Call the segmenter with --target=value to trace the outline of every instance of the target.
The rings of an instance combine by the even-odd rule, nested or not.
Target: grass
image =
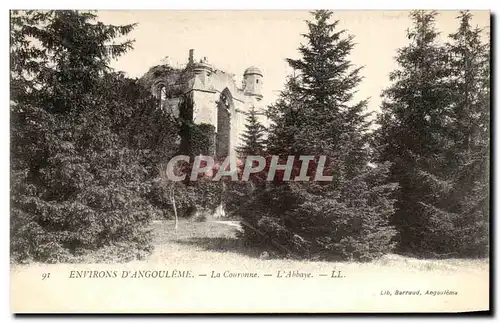
[[[446,273],[461,272],[475,273],[483,275],[489,273],[489,259],[420,259],[393,254],[386,255],[370,263],[362,263],[341,261],[337,262],[319,261],[308,261],[271,257],[265,260],[260,257],[263,250],[258,250],[244,245],[237,237],[238,228],[230,225],[224,221],[214,221],[198,222],[180,218],[178,230],[174,230],[174,220],[153,221],[152,226],[154,237],[154,252],[144,259],[132,261],[128,264],[143,266],[163,264],[169,264],[179,266],[210,267],[239,268],[277,270],[284,268],[305,270],[312,272],[317,272],[327,268],[335,267],[358,272],[368,271],[381,272],[439,272]],[[90,255],[82,262],[88,264],[114,264],[120,262],[111,256],[107,258],[97,255]],[[13,268],[21,268],[27,265],[14,265]],[[36,266],[45,264],[31,264]]]
[[[163,259],[169,259],[175,261],[182,259],[186,262],[194,262],[228,264],[233,263],[250,267],[257,266],[265,266],[278,267],[282,266],[319,267],[335,265],[360,269],[375,268],[388,271],[397,270],[422,272],[441,271],[456,272],[460,271],[479,272],[489,272],[489,259],[419,259],[393,254],[387,255],[371,263],[308,261],[303,261],[287,259],[274,259],[264,260],[259,258],[261,251],[244,246],[236,236],[238,228],[223,223],[211,221],[203,222],[197,222],[181,219],[179,223],[179,229],[174,231],[174,221],[157,221],[153,223],[155,251],[149,261],[157,262]]]
[[[250,257],[258,257],[261,251],[250,248],[244,246],[241,241],[236,235],[238,231],[236,227],[222,223],[224,221],[214,221],[198,222],[181,219],[179,222],[178,231],[174,230],[174,221],[158,221],[153,223],[154,239],[155,248],[161,250],[168,247],[168,245],[173,245],[182,246],[188,252],[212,251],[214,252],[225,253],[229,252],[244,255]]]
[[[204,222],[198,222],[181,219],[179,222],[179,228],[176,232],[174,229],[174,221],[156,221],[152,224],[155,236],[154,239],[154,244],[157,245],[185,240],[202,237],[207,238],[236,238],[236,229],[233,227],[215,222],[210,221]]]

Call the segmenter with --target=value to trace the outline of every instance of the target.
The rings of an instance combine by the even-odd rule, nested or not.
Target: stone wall
[[[183,89],[183,95],[192,110],[191,120],[196,124],[206,124],[213,125],[219,139],[219,149],[216,149],[218,155],[222,154],[235,155],[237,147],[241,145],[241,136],[245,130],[246,118],[248,112],[253,105],[259,112],[264,109],[261,102],[262,95],[254,93],[262,88],[262,75],[250,74],[256,71],[260,73],[258,68],[253,67],[246,69],[246,81],[255,82],[258,77],[260,84],[247,85],[246,90],[236,85],[234,74],[215,69],[205,60],[196,63],[192,57],[194,52],[190,51],[190,62],[184,71],[176,71],[175,75],[169,77],[161,75],[162,69],[154,66],[154,73],[151,71],[147,73],[147,83],[152,89],[153,94],[158,96],[158,89],[155,88],[155,84],[162,84],[168,82],[176,88]],[[164,107],[167,111],[175,116],[187,115],[178,110],[179,98],[170,97]],[[267,124],[266,118],[258,116],[262,123]],[[165,72],[172,74],[172,69],[164,68]],[[221,148],[229,144],[229,149]]]

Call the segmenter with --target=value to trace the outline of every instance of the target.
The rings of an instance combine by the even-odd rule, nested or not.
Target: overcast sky
[[[306,40],[300,35],[308,31],[304,20],[311,18],[307,11],[101,11],[97,14],[102,22],[113,24],[139,23],[129,37],[135,39],[134,49],[111,64],[115,69],[124,71],[131,77],[140,77],[152,66],[160,64],[167,55],[171,65],[187,63],[189,49],[195,49],[195,60],[205,57],[217,68],[235,74],[236,83],[240,86],[243,72],[248,67],[254,65],[260,68],[264,75],[264,100],[268,103],[274,101],[283,85],[286,75],[292,72],[285,61],[288,56],[294,58],[298,56],[297,47]],[[356,66],[365,66],[361,73],[364,77],[356,98],[370,98],[369,110],[378,110],[381,91],[389,85],[388,75],[395,68],[394,57],[398,49],[408,44],[406,29],[412,26],[407,11],[335,11],[334,18],[340,20],[339,27],[354,35],[355,46],[351,54],[351,60]],[[458,11],[441,11],[437,19],[437,27],[442,33],[442,38],[456,31]],[[489,11],[473,12],[473,25],[489,28]]]

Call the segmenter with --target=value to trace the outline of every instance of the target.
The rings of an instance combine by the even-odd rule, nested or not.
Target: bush
[[[11,30],[11,257],[13,262],[41,261],[46,262],[65,262],[84,261],[86,256],[117,251],[116,259],[131,259],[140,257],[152,251],[152,237],[147,226],[159,210],[147,200],[155,174],[152,165],[165,154],[176,140],[168,134],[178,130],[168,124],[166,118],[160,119],[152,96],[135,80],[128,79],[121,73],[113,73],[109,67],[109,62],[129,50],[132,42],[128,40],[116,41],[118,37],[125,37],[135,25],[114,26],[96,23],[96,14],[66,11],[13,11],[10,17]],[[144,128],[152,130],[145,135]]]
[[[61,152],[50,159],[45,166],[36,173],[32,172],[32,179],[22,176],[28,172],[13,172],[11,203],[12,207],[11,218],[11,253],[14,261],[69,262],[78,261],[79,257],[92,252],[119,244],[128,244],[130,254],[152,251],[151,238],[147,228],[152,218],[158,216],[158,210],[152,207],[143,196],[148,189],[145,170],[136,160],[136,153],[125,149],[120,150],[107,150],[100,154],[78,155],[74,152],[67,155]],[[60,163],[61,159],[66,160],[63,167]],[[73,163],[68,162],[72,157]],[[71,172],[72,169],[80,172]]]
[[[195,222],[205,222],[207,219],[207,213],[204,211],[199,211],[195,213],[192,220]]]
[[[208,124],[196,124],[190,121],[188,122],[183,122],[181,129],[181,138],[182,136],[181,151],[182,153],[190,156],[205,155],[213,156],[215,149],[215,126]]]

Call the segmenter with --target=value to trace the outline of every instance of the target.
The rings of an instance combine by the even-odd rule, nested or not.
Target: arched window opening
[[[220,98],[222,103],[223,103],[224,107],[229,110],[230,108],[229,98],[228,98],[226,94],[222,93]]]
[[[163,85],[160,86],[160,92],[159,90],[160,96],[159,94],[160,100],[160,107],[163,108],[166,106],[167,100],[167,94],[166,87]]]
[[[225,89],[221,94],[218,101],[217,108],[217,122],[216,145],[216,155],[222,157],[228,156],[230,152],[230,147],[231,117],[231,112],[233,108],[232,96],[228,89]]]

